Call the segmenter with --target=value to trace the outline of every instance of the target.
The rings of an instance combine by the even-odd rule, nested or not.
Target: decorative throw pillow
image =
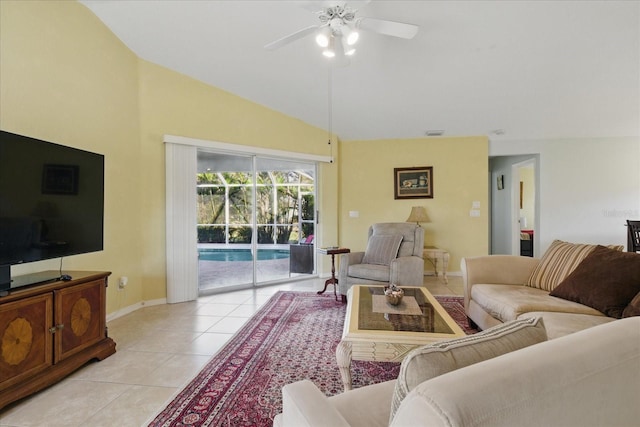
[[[563,281],[597,245],[587,244],[577,244],[566,242],[559,240],[554,240],[545,252],[534,270],[525,285],[549,291],[551,291]],[[622,251],[624,246],[618,245],[609,245],[608,248],[615,250]]]
[[[402,235],[373,235],[369,240],[363,257],[362,264],[366,264],[389,265],[391,261],[397,257],[398,250],[402,239]]]
[[[485,330],[476,334],[461,338],[431,344],[412,350],[402,362],[393,397],[391,410],[390,423],[404,398],[413,389],[422,382],[454,370],[502,355],[547,340],[547,335],[542,318],[524,318],[511,321]]]
[[[629,304],[624,310],[622,316],[623,318],[628,317],[636,316],[640,316],[640,291],[632,300]]]
[[[636,294],[640,293],[640,254],[627,252],[620,252],[601,246],[597,246],[564,281],[553,290],[550,295],[579,303],[594,308],[610,317],[621,318],[624,311]]]

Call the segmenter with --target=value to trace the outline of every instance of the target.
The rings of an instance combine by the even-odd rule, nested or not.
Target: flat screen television
[[[104,194],[104,155],[90,152],[0,130],[0,291],[28,283],[20,281],[11,283],[11,266],[13,265],[69,256],[103,250]],[[58,277],[46,278],[42,280],[50,280]]]

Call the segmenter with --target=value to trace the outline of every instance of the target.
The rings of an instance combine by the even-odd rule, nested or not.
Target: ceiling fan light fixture
[[[336,48],[335,38],[333,35],[329,37],[327,46],[324,48],[322,53],[325,57],[330,58],[331,58],[335,57],[337,53],[336,54],[337,49]]]
[[[316,37],[316,43],[321,47],[327,47],[329,43],[329,42],[328,38],[324,35],[322,34],[318,34]]]
[[[329,48],[323,50],[322,54],[326,57],[331,58],[335,57],[335,51]]]
[[[349,46],[348,39],[343,36],[341,41],[342,43],[342,49],[344,53],[345,56],[351,56],[355,54],[356,50],[355,48],[350,45]]]
[[[359,38],[359,34],[357,30],[353,29],[349,24],[344,24],[341,30],[343,38],[348,46],[352,46],[357,42]]]
[[[330,38],[332,37],[331,33],[331,29],[327,26],[326,26],[322,28],[318,31],[318,32],[315,39],[317,44],[321,47],[328,47],[330,43]]]
[[[332,41],[331,47],[332,46],[335,53],[335,56],[339,58],[344,58],[346,54],[345,43],[344,37],[338,36],[338,37],[333,36]]]
[[[348,37],[347,36],[347,41],[349,45],[354,45],[359,39],[359,33],[356,31],[351,31]]]

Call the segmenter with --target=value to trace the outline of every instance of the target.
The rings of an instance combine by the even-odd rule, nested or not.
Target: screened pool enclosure
[[[197,193],[197,223],[199,283],[200,293],[227,288],[242,287],[287,280],[291,278],[314,274],[315,268],[313,247],[315,231],[315,183],[316,169],[315,164],[254,156],[242,156],[198,151]],[[306,265],[301,269],[299,265],[299,252],[304,254]]]

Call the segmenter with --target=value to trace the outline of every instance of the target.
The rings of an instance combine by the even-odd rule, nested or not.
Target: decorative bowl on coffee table
[[[404,291],[399,287],[395,285],[388,286],[390,287],[385,287],[384,291],[386,299],[388,303],[394,306],[399,305],[404,295]]]

